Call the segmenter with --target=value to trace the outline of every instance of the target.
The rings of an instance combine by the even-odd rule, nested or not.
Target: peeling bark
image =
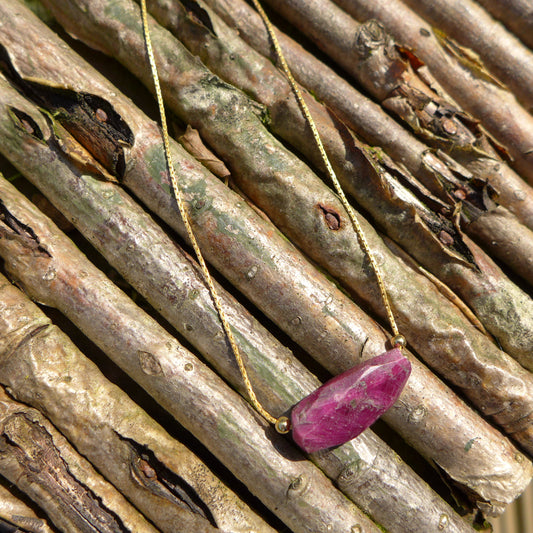
[[[34,145],[30,165],[26,165],[27,156],[16,155],[17,147],[25,145],[23,136],[14,142],[0,118],[0,131],[9,142],[11,160],[40,187],[65,215],[74,220],[84,235],[129,282],[215,366],[218,371],[243,393],[244,388],[232,354],[228,347],[209,294],[198,271],[189,257],[172,242],[135,203],[113,185],[75,174],[58,157],[52,166],[46,167],[39,162],[50,158],[50,147],[39,144]],[[336,450],[316,455],[315,461],[343,490],[357,504],[387,528],[400,532],[414,532],[434,527],[442,515],[448,516],[448,529],[460,531],[469,527],[445,504],[378,438],[368,430],[356,440]],[[320,385],[316,379],[250,315],[219,286],[217,293],[221,296],[237,338],[240,351],[247,361],[255,390],[263,405],[270,411],[284,412]],[[350,476],[350,482],[339,482],[339,475],[355,464],[366,471],[359,484],[356,472]],[[24,100],[4,86],[2,92],[12,104],[22,107]],[[131,421],[132,416],[125,413],[124,401],[117,401],[122,416]],[[98,381],[84,370],[80,373],[93,383]],[[73,419],[81,419],[85,410],[81,410]],[[30,105],[26,102],[23,106],[28,113]],[[404,491],[405,486],[413,487],[413,491]],[[398,508],[413,510],[401,513]],[[37,390],[37,384],[31,384],[32,390]],[[83,367],[79,362],[71,367]],[[32,111],[38,118],[38,109]],[[85,388],[77,385],[76,390]]]
[[[406,0],[406,4],[414,11],[431,23],[433,27],[443,31],[463,46],[471,49],[470,55],[473,62],[482,63],[505,84],[509,87],[530,113],[533,108],[533,53],[475,2],[470,0],[462,1]]]
[[[337,176],[345,188],[374,218],[407,251],[461,296],[509,354],[521,361],[527,361],[533,345],[533,304],[478,247],[472,252],[458,229],[440,213],[453,211],[453,205],[441,203],[416,183],[415,179],[399,168],[383,154],[359,143],[339,120],[333,117],[308,94],[303,93],[322,138]],[[215,73],[257,99],[268,108],[271,129],[296,147],[319,167],[323,165],[310,131],[285,79],[266,58],[261,57],[239,40],[213,12],[203,10],[210,18],[209,28],[201,25],[177,2],[171,5],[154,0],[148,5],[162,23],[173,31]],[[456,202],[461,192],[466,230],[482,238],[482,242],[516,266],[516,271],[533,284],[533,273],[530,250],[533,246],[533,233],[516,221],[504,208],[495,206],[486,187],[476,193],[455,181],[445,195]],[[319,204],[328,228],[335,230],[340,229],[340,216],[333,210]],[[507,243],[506,247],[494,246],[494,242]]]
[[[0,381],[17,399],[42,411],[93,465],[162,531],[215,531],[217,526],[224,530],[241,531],[272,531],[212,474],[210,470],[185,447],[173,439],[123,392],[106,380],[94,364],[84,357],[63,333],[33,304],[0,276],[0,297],[2,313],[0,324]]]
[[[160,70],[162,89],[168,104],[181,118],[189,121],[227,163],[239,187],[262,209],[289,238],[339,280],[379,315],[384,316],[382,299],[354,230],[347,223],[338,231],[329,231],[315,205],[326,204],[337,211],[341,219],[348,220],[340,201],[302,162],[286,150],[260,123],[261,111],[239,92],[212,75],[182,46],[165,31],[153,26],[152,35]],[[370,245],[387,274],[389,295],[401,330],[423,359],[464,393],[486,416],[490,416],[526,449],[533,450],[533,376],[469,324],[455,307],[451,306],[426,279],[406,270],[390,252],[370,225],[360,219]],[[74,21],[76,35],[93,45],[97,39],[99,48],[116,57],[150,87],[151,81],[148,71],[141,67],[145,49],[136,17],[136,6],[126,1],[113,3],[117,18],[109,18],[104,8],[92,2],[83,4],[86,15],[83,26]],[[127,49],[119,45],[119,36],[129,42]],[[60,13],[62,22],[67,21],[67,10]],[[413,308],[420,311],[414,316]]]
[[[360,21],[367,21],[369,25],[377,18],[399,43],[413,49],[424,63],[431,69],[431,73],[456,102],[464,109],[481,122],[491,135],[501,143],[513,158],[512,165],[529,183],[533,183],[533,154],[531,143],[533,136],[533,118],[516,100],[513,94],[496,82],[464,55],[459,58],[448,49],[442,47],[430,26],[400,1],[379,0],[370,3],[358,0],[334,0],[337,4],[341,5]],[[321,10],[325,9],[323,0],[320,0]]]
[[[101,478],[87,461],[74,450],[62,435],[37,411],[10,399],[2,387],[0,390],[0,472],[39,505],[47,514],[52,522],[61,530],[94,533],[157,532],[109,483]]]
[[[285,330],[334,373],[348,369],[361,354],[365,358],[382,352],[385,338],[381,330],[331,284],[318,275],[275,230],[248,210],[216,180],[211,179],[197,164],[173,146],[173,153],[204,253],[233,282]],[[531,475],[529,462],[492,428],[483,422],[421,365],[414,360],[413,373],[400,403],[386,415],[386,420],[424,455],[440,464],[452,477],[482,496],[496,513],[503,509],[503,502],[511,501],[524,487]],[[47,33],[45,38],[30,19],[24,18],[24,33],[51,62],[40,61],[34,76],[60,80],[81,91],[98,93],[113,105],[135,133],[135,144],[129,153],[131,163],[123,181],[168,223],[183,233],[168,187],[158,129],[137,111],[90,67],[63,47],[58,48],[57,40]],[[152,358],[142,356],[145,368],[157,368]],[[502,474],[496,483],[492,477],[495,469]],[[484,435],[472,446],[465,445],[479,435]],[[23,52],[18,58],[19,65],[27,55]]]
[[[188,126],[185,133],[178,138],[181,145],[196,159],[215,175],[226,182],[230,179],[231,174],[223,162],[210,150],[203,143],[198,131]]]
[[[0,526],[4,526],[7,532],[8,525],[13,527],[15,533],[53,533],[48,521],[43,518],[38,516],[30,506],[13,493],[13,488],[4,486],[10,484],[4,478],[0,478]]]
[[[13,219],[26,221],[50,255],[37,256],[34,250],[19,239],[15,228],[0,220],[0,252],[9,275],[21,282],[29,295],[36,300],[60,310],[178,421],[190,431],[295,532],[344,532],[347,527],[360,527],[363,532],[378,532],[378,527],[338,491],[323,474],[262,419],[216,375],[184,348],[156,322],[138,307],[79,252],[70,240],[63,236],[51,222],[3,180],[0,184],[0,198]]]
[[[278,29],[277,34],[290,67],[298,81],[324,102],[354,131],[372,145],[379,146],[390,156],[403,164],[435,194],[439,196],[457,180],[471,182],[473,177],[491,184],[499,193],[498,201],[516,215],[523,224],[533,230],[533,189],[529,186],[493,153],[489,156],[478,153],[469,154],[462,151],[454,152],[455,157],[460,156],[460,161],[470,172],[461,169],[459,165],[450,165],[449,158],[440,159],[436,153],[411,135],[371,100],[363,96],[342,78]],[[255,11],[242,0],[205,0],[228,25],[237,30],[240,37],[261,54],[275,61],[276,57],[271,47],[264,25]],[[447,146],[446,153],[455,149],[451,146]],[[477,136],[483,136],[482,131],[476,131]]]

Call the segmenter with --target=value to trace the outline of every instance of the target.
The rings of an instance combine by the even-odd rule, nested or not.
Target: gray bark
[[[19,527],[22,533],[28,532],[31,533],[53,533],[48,521],[35,513],[35,510],[13,493],[13,488],[6,485],[11,485],[5,478],[0,478],[0,520],[12,525]]]
[[[60,431],[103,475],[162,531],[171,533],[196,531],[273,532],[187,448],[172,438],[122,391],[106,379],[102,374],[45,315],[18,290],[0,276],[0,300],[2,304],[2,316],[0,320],[0,383],[8,388],[16,399],[44,412]]]
[[[39,164],[50,159],[54,153],[51,129],[42,124],[46,143],[35,144],[29,166],[22,129],[10,129],[0,118],[0,132],[10,139],[9,158],[49,197],[65,216],[74,221],[82,233],[106,258],[183,336],[189,340],[216,369],[237,388],[245,392],[233,355],[229,349],[209,294],[196,266],[134,202],[115,185],[73,173],[66,162],[57,157],[52,165]],[[471,529],[376,436],[368,430],[354,441],[328,453],[317,454],[313,459],[357,505],[388,529],[400,532],[413,532],[433,528],[443,514],[448,517],[449,530]],[[304,366],[223,289],[218,287],[241,351],[247,363],[255,390],[262,403],[268,410],[279,413],[284,412],[320,385]],[[38,112],[6,86],[1,92],[13,107],[32,115],[36,122],[42,122]],[[84,390],[84,381],[96,384],[98,380],[84,368],[80,374],[85,377],[75,390]],[[121,416],[131,421],[133,415],[125,413],[125,401],[116,400]],[[218,495],[212,495],[231,514],[231,506]],[[84,404],[72,419],[84,420]],[[26,381],[27,386],[36,392],[42,384]],[[139,435],[126,437],[139,442],[143,424],[138,422]],[[57,404],[70,403],[54,393]],[[202,496],[212,492],[212,486],[202,491]],[[148,448],[153,449],[153,443],[164,440],[154,438]],[[82,363],[72,363],[69,367],[84,367]],[[56,135],[61,128],[57,124],[52,128]],[[10,137],[17,132],[22,135],[16,140]],[[111,435],[123,433],[116,427]],[[96,400],[86,402],[95,406],[100,403]],[[143,498],[139,497],[138,507],[142,508]],[[111,466],[118,461],[110,456]],[[146,497],[148,510],[153,507]],[[97,419],[96,414],[90,414],[89,419]],[[405,486],[413,487],[411,491],[405,491]],[[359,468],[351,474],[356,463]],[[103,384],[96,389],[104,391]]]
[[[372,145],[379,146],[395,160],[402,163],[436,195],[440,196],[454,180],[476,177],[489,182],[499,193],[498,201],[516,215],[523,224],[533,230],[533,189],[493,153],[483,155],[479,153],[466,157],[466,152],[454,149],[454,145],[447,146],[445,152],[452,151],[471,172],[471,176],[457,165],[451,165],[448,158],[442,159],[384,112],[382,108],[371,100],[365,97],[331,69],[278,29],[276,33],[282,45],[283,51],[293,73],[299,82],[324,102],[354,131]],[[206,0],[207,4],[250,45],[264,56],[276,59],[263,23],[256,12],[244,0]],[[484,133],[477,128],[476,136],[484,137]],[[484,141],[482,145],[486,147],[489,143]]]
[[[150,533],[158,532],[124,498],[113,486],[103,479],[83,457],[76,452],[62,435],[36,410],[14,401],[0,388],[0,474],[17,486],[42,508],[56,527],[63,531],[86,533],[127,533],[131,531]]]
[[[382,154],[363,145],[352,138],[342,122],[335,119],[308,94],[303,93],[338,178],[343,186],[403,248],[457,293],[474,312],[510,355],[522,360],[528,357],[533,345],[533,302],[507,278],[482,250],[466,241],[458,230],[435,211],[446,208],[442,203],[430,208],[433,199],[416,189],[416,180],[396,166]],[[203,27],[176,2],[171,6],[155,0],[148,5],[161,22],[168,27],[215,73],[267,106],[272,131],[291,143],[319,167],[323,166],[313,139],[286,80],[267,59],[254,52],[212,12],[208,12],[213,30]],[[484,212],[476,206],[484,205],[481,191],[472,204],[465,202],[464,212],[474,213],[474,221],[466,224],[491,249],[520,266],[519,272],[533,284],[533,271],[530,267],[533,256],[533,233],[517,222],[508,211],[485,198],[489,208]],[[410,191],[402,183],[411,184]],[[448,246],[445,237],[452,243]]]
[[[480,4],[496,18],[500,20],[528,46],[533,49],[533,7],[528,0],[476,0]]]
[[[258,109],[241,93],[214,77],[178,41],[157,25],[152,25],[152,36],[159,65],[163,93],[169,106],[183,119],[189,121],[227,163],[238,185],[275,223],[289,238],[382,317],[385,311],[372,273],[353,229],[339,200],[306,165],[285,149],[261,124]],[[528,450],[533,450],[533,376],[472,326],[426,279],[411,272],[389,251],[373,228],[365,221],[360,219],[370,245],[387,275],[389,295],[401,329],[409,342],[426,362],[457,387],[484,413],[493,419]],[[150,74],[143,66],[144,44],[135,4],[126,0],[112,3],[116,14],[111,19],[104,5],[79,0],[57,13],[65,25],[70,17],[69,31],[119,59],[149,87],[152,82]],[[76,14],[82,2],[85,14],[82,27]],[[333,228],[328,224],[327,212],[340,222]],[[128,47],[120,46],[121,39],[127,39]]]
[[[23,283],[26,291],[34,299],[60,310],[178,421],[190,431],[260,499],[295,532],[345,532],[358,525],[365,532],[376,532],[380,529],[336,489],[321,472],[252,410],[250,406],[192,354],[185,349],[154,320],[137,306],[79,252],[72,242],[58,231],[56,226],[3,180],[0,185],[0,197],[8,213],[4,222],[0,222],[0,252],[9,275]]]
[[[195,207],[191,211],[204,253],[235,284],[296,340],[333,372],[337,373],[352,366],[361,351],[364,358],[382,352],[385,338],[380,329],[331,284],[318,275],[272,227],[248,210],[236,196],[227,193],[222,185],[208,176],[196,163],[174,147],[173,151],[188,202]],[[495,512],[519,493],[530,478],[530,464],[498,432],[483,422],[422,366],[414,361],[414,370],[401,402],[386,416],[386,420],[427,457],[435,461],[454,478],[492,503]],[[50,79],[72,87],[81,93],[95,93],[109,101],[134,131],[135,146],[124,150],[129,163],[123,182],[182,234],[183,230],[170,195],[166,176],[161,177],[164,167],[158,130],[108,83],[49,34],[37,29],[31,18],[22,18],[20,13],[12,22],[22,24],[23,31],[15,32],[18,44],[17,64],[33,70],[32,75],[43,80]],[[35,49],[43,51],[42,61],[29,67],[25,61],[24,43],[27,36]],[[498,471],[503,473],[496,484],[493,479],[494,461],[498,462]],[[294,287],[295,291],[288,294],[287,287]],[[228,231],[212,231],[219,227]]]

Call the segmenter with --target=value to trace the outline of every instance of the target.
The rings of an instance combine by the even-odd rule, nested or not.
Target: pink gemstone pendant
[[[311,453],[342,444],[356,437],[372,424],[396,402],[411,372],[411,364],[397,347],[361,364],[333,378],[298,403],[292,410],[290,417],[293,440],[306,452]]]

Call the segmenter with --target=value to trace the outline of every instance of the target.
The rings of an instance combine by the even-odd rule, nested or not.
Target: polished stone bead
[[[291,412],[292,439],[305,451],[310,453],[342,444],[356,437],[373,423],[396,402],[411,372],[411,364],[399,349],[395,348],[371,359],[333,378],[298,403]]]

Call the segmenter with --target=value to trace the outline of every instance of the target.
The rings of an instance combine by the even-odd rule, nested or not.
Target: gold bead
[[[276,420],[275,427],[277,432],[281,434],[287,434],[290,430],[290,422],[289,418],[285,416],[281,416]]]
[[[391,340],[391,343],[394,348],[400,348],[400,349],[406,346],[406,340],[404,336],[400,334],[397,334],[399,335],[395,335]]]

